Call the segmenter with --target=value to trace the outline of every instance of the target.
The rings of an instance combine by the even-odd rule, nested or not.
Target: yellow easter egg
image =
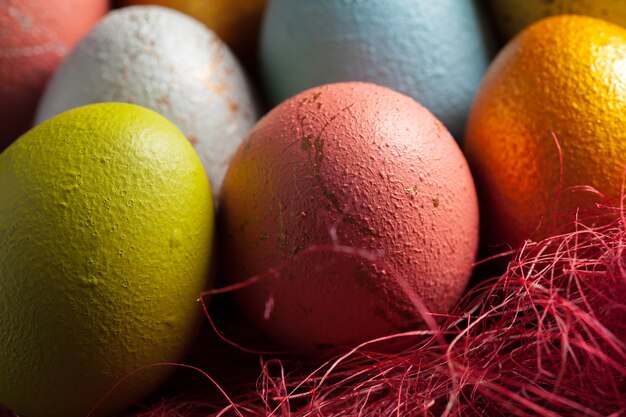
[[[210,187],[200,161],[187,139],[165,118],[152,111],[130,104],[97,104],[70,110],[28,131],[0,155],[0,345],[0,403],[23,415],[35,417],[83,417],[102,399],[93,416],[111,415],[137,401],[157,387],[173,371],[172,367],[142,368],[159,362],[181,362],[196,334],[203,315],[196,299],[210,283],[210,267],[213,239],[213,207]],[[138,369],[137,373],[123,382],[105,399],[105,394],[124,377]]]

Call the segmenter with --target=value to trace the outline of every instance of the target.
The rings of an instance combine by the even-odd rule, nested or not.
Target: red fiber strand
[[[620,207],[604,206],[592,211],[578,213],[575,223],[566,231],[538,242],[527,242],[516,253],[504,274],[485,280],[471,291],[451,314],[444,316],[440,327],[394,335],[367,342],[320,365],[312,359],[301,359],[275,354],[258,354],[261,374],[256,381],[247,381],[248,390],[232,393],[232,401],[217,411],[211,411],[210,404],[177,402],[158,404],[153,414],[145,412],[135,417],[188,417],[232,415],[236,404],[244,415],[284,417],[343,416],[561,416],[626,417],[626,232],[624,210]],[[400,338],[411,341],[413,346],[392,354],[370,350],[377,341]],[[335,250],[324,245],[301,252],[301,257],[319,250]],[[268,275],[280,274],[280,266]],[[350,249],[355,256],[365,255]]]
[[[231,354],[258,358],[259,377],[250,379],[247,372],[227,376],[240,380],[226,387],[220,386],[213,376],[222,374],[185,364],[160,364],[152,366],[174,366],[192,369],[216,387],[221,396],[191,397],[185,392],[168,399],[163,399],[135,413],[134,417],[270,416],[276,417],[433,416],[455,417],[482,416],[553,416],[626,417],[626,217],[622,200],[616,207],[606,204],[594,210],[578,212],[573,223],[561,232],[539,242],[527,241],[519,250],[506,252],[513,257],[504,274],[484,280],[470,291],[450,315],[440,315],[440,325],[369,341],[325,362],[245,348],[225,337],[210,316],[203,298],[225,292],[221,289],[202,294],[200,301],[216,335],[216,343],[224,344]],[[296,256],[306,256],[319,251],[332,251],[375,259],[377,255],[335,244],[311,247]],[[380,352],[372,348],[377,342],[390,339],[409,341],[409,346],[396,353]],[[279,266],[241,285],[250,285],[261,279],[276,279],[286,265]],[[7,411],[0,410],[0,417],[16,417]]]

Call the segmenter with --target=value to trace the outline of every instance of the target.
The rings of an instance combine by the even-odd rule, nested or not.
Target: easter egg
[[[563,14],[575,14],[596,17],[626,27],[626,2],[619,0],[553,0],[549,1],[541,0],[489,0],[488,4],[500,33],[505,39],[509,39],[532,23],[545,17]]]
[[[196,335],[203,314],[196,300],[209,283],[214,211],[209,183],[193,148],[175,126],[156,113],[130,104],[96,104],[68,111],[32,129],[0,154],[0,265],[0,402],[21,415],[44,417],[83,417],[93,409],[92,417],[110,415],[141,399],[171,374],[172,367],[150,365],[181,361]],[[117,383],[116,390],[104,396]]]
[[[567,216],[559,221],[560,214],[593,207],[601,199],[597,192],[583,191],[580,187],[592,187],[608,198],[619,197],[626,160],[626,137],[624,126],[626,119],[626,29],[594,18],[579,16],[565,15],[541,20],[526,29],[503,49],[488,70],[470,114],[465,142],[465,150],[477,182],[484,220],[486,242],[517,245],[527,238],[541,238],[567,220]]]
[[[261,48],[262,71],[268,96],[276,103],[313,86],[342,81],[365,81],[385,86],[411,96],[426,107],[460,140],[473,97],[490,59],[491,35],[482,22],[483,14],[475,2],[450,0],[432,1],[399,0],[379,1],[292,0],[274,0],[268,5],[262,29]]]
[[[175,124],[194,146],[210,179],[216,196],[219,190],[229,159],[257,118],[257,110],[251,89],[241,68],[226,46],[199,22],[179,12],[158,6],[138,6],[112,11],[81,41],[56,72],[45,92],[37,113],[37,121],[40,122],[71,108],[97,102],[125,102],[137,104],[159,112]]]
[[[467,284],[478,241],[478,208],[474,184],[464,157],[451,135],[431,113],[411,98],[386,88],[366,83],[337,83],[307,90],[276,107],[251,130],[234,157],[225,179],[219,217],[224,276],[234,283],[256,276],[262,279],[236,293],[241,309],[250,320],[281,343],[298,351],[311,352],[354,344],[374,337],[423,326],[424,320],[420,313],[421,301],[431,312],[444,313],[456,304]]]
[[[258,42],[258,36],[262,15],[268,0],[124,0],[125,5],[147,5],[154,4],[169,7],[188,14],[202,22],[219,36],[240,58],[246,62],[254,61]]]
[[[0,151],[31,127],[37,103],[48,79],[62,59],[82,36],[105,14],[108,8],[108,0],[50,0],[46,1],[22,0],[13,0],[0,2]]]

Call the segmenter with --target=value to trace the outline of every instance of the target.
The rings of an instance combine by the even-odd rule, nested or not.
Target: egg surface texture
[[[365,83],[339,83],[307,90],[275,108],[250,131],[234,158],[225,179],[220,210],[225,276],[237,281],[268,272],[272,267],[276,273],[237,293],[240,305],[249,318],[284,344],[296,350],[309,351],[357,343],[373,337],[414,328],[423,322],[414,302],[418,296],[432,312],[446,312],[457,302],[467,284],[477,245],[478,209],[473,181],[462,153],[445,127],[429,112],[411,98],[383,87]]]
[[[386,1],[286,0],[274,0],[268,5],[262,29],[261,44],[262,69],[268,94],[275,104],[312,86],[341,81],[367,81],[386,86],[411,96],[424,105],[440,119],[456,138],[461,139],[466,118],[476,90],[490,59],[490,37],[482,23],[482,13],[473,1],[442,0],[438,1],[391,0]]]
[[[188,14],[205,24],[208,28],[212,30],[245,62],[251,62],[255,60],[258,41],[258,37],[261,19],[268,0],[124,0],[125,5],[146,5],[155,4],[172,8]]]
[[[549,16],[564,14],[576,14],[596,17],[626,27],[626,2],[622,0],[553,0],[549,1],[541,0],[489,0],[488,3],[500,33],[505,39],[509,39],[526,27],[536,21]]]
[[[195,152],[183,135],[165,118],[149,110],[129,104],[97,104],[66,112],[30,130],[0,155],[0,265],[0,402],[21,415],[43,417],[84,417],[116,382],[138,368],[156,363],[180,361],[194,338],[202,316],[197,299],[209,282],[214,212],[209,183]],[[172,367],[155,367],[141,370],[120,384],[95,410],[94,416],[110,415],[149,394],[170,372]]]
[[[138,6],[113,11],[81,41],[55,74],[43,97],[37,116],[38,123],[61,112],[78,106],[96,102],[125,102],[138,104],[154,110],[168,118],[185,134],[198,153],[217,195],[230,158],[258,116],[249,85],[241,68],[226,46],[200,23],[180,12],[157,6]]]
[[[0,151],[31,127],[38,101],[47,81],[62,59],[82,36],[105,14],[108,8],[108,0],[13,0],[0,2]]]
[[[565,15],[541,20],[524,31],[504,48],[491,66],[479,91],[468,122],[465,150],[478,186],[487,242],[517,244],[530,237],[542,238],[562,222],[555,214],[572,212],[578,208],[592,208],[599,199],[598,193],[576,190],[576,186],[590,186],[610,198],[619,197],[626,160],[626,29],[597,19],[580,16]]]

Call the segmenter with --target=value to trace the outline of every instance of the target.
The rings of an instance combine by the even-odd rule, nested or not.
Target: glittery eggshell
[[[50,0],[44,1],[22,0],[0,1],[0,151],[32,126],[37,103],[48,79],[64,57],[76,43],[108,10],[108,0]]]
[[[476,179],[484,218],[484,240],[490,247],[505,243],[514,247],[520,245],[527,239],[538,240],[552,235],[558,227],[571,223],[573,214],[579,209],[585,210],[607,202],[601,196],[620,202],[626,159],[626,29],[599,19],[584,16],[562,15],[540,20],[524,30],[503,48],[489,69],[481,86],[469,117],[464,149]]]
[[[491,34],[483,22],[483,12],[478,2],[451,0],[425,1],[403,0],[369,1],[349,0],[275,0],[268,4],[261,33],[261,57],[266,91],[275,104],[312,86],[341,81],[366,81],[389,87],[413,97],[437,116],[457,139],[461,139],[466,117],[476,90],[491,57]]]
[[[95,102],[126,102],[140,105],[156,111],[169,119],[183,132],[198,153],[212,185],[214,194],[217,195],[230,158],[257,117],[258,112],[253,93],[244,73],[234,56],[217,36],[196,20],[177,11],[157,6],[136,6],[113,11],[82,40],[59,68],[46,90],[37,113],[37,121],[41,122],[68,109]]]
[[[478,205],[473,180],[463,155],[448,131],[431,113],[411,98],[386,88],[366,83],[339,83],[309,89],[276,107],[251,130],[233,159],[222,189],[220,213],[224,276],[235,282],[274,270],[258,283],[238,292],[237,296],[243,312],[264,330],[284,344],[297,350],[311,351],[355,343],[374,337],[422,326],[423,322],[413,298],[416,294],[432,312],[446,312],[457,302],[467,285],[478,242]]]

